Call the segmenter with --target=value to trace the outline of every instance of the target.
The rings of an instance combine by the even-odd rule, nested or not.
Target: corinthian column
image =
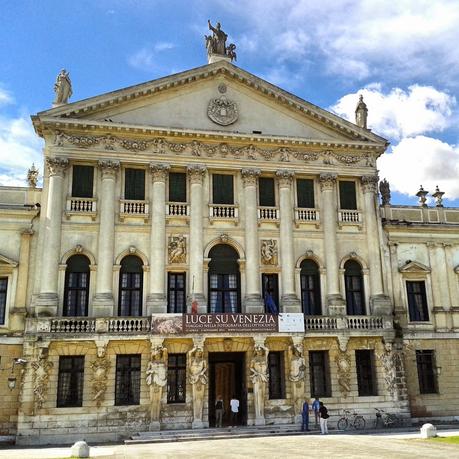
[[[119,169],[119,161],[105,160],[107,161],[99,161],[99,166],[102,175],[101,180],[100,205],[100,220],[98,244],[98,250],[96,292],[93,302],[93,309],[95,317],[112,316],[114,313],[114,302],[112,290],[113,280],[114,246],[115,220],[115,194],[116,176]]]
[[[205,302],[203,282],[203,188],[203,179],[206,171],[206,167],[202,165],[191,165],[187,170],[190,183],[190,266],[189,270],[190,274],[189,285],[190,291],[198,302],[198,313],[204,313],[208,310]],[[194,284],[194,293],[192,290]]]
[[[165,293],[165,273],[166,239],[166,216],[165,212],[166,206],[166,180],[170,166],[165,164],[150,164],[152,183],[150,200],[152,216],[151,217],[150,248],[150,293],[147,298],[147,314],[167,312],[167,305]]]
[[[337,174],[325,173],[319,176],[322,198],[322,203],[321,207],[324,236],[323,242],[326,267],[327,291],[327,301],[329,314],[336,315],[345,314],[345,303],[340,293],[339,287],[338,268],[338,262],[336,238],[337,226],[337,217],[336,182]]]
[[[294,261],[293,234],[293,203],[291,193],[291,186],[294,175],[294,171],[280,170],[276,172],[279,184],[280,234],[280,253],[282,284],[282,292],[281,303],[283,312],[297,313],[301,312],[301,306],[295,290],[294,281],[295,266]]]
[[[245,268],[246,278],[245,312],[250,313],[263,312],[263,306],[260,293],[259,264],[258,231],[257,202],[257,193],[256,191],[257,179],[260,174],[260,170],[256,169],[243,169],[242,173],[244,192],[245,231],[246,270]]]
[[[46,243],[42,245],[43,250],[39,257],[41,261],[41,276],[40,293],[37,299],[35,311],[38,316],[42,315],[57,316],[58,298],[58,270],[61,242],[61,226],[63,206],[63,184],[65,172],[68,165],[68,160],[61,158],[46,158],[46,164],[48,168],[49,176],[49,185],[46,206],[46,213],[44,227],[45,239]]]
[[[378,180],[378,176],[363,176],[361,179],[364,197],[364,211],[367,233],[367,237],[370,285],[370,299],[371,313],[377,315],[389,315],[392,311],[392,307],[390,299],[387,295],[384,295],[382,279],[382,272],[381,253],[379,239],[379,233],[377,223],[377,202],[376,197]]]

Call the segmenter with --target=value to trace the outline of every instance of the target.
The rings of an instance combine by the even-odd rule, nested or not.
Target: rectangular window
[[[72,169],[72,197],[79,197],[92,198],[93,196],[94,166],[74,165]]]
[[[376,380],[375,375],[374,352],[373,350],[356,350],[355,353],[357,376],[358,390],[359,396],[372,396],[377,395]]]
[[[182,173],[170,172],[169,175],[169,202],[187,202],[186,173]]]
[[[59,359],[58,385],[57,394],[57,407],[81,407],[83,400],[84,363],[84,356],[60,356]]]
[[[269,352],[268,357],[269,383],[269,399],[285,399],[285,391],[284,368],[284,352]]]
[[[273,178],[265,177],[260,177],[258,182],[259,188],[259,205],[262,206],[273,207],[276,205],[275,196],[275,186]]]
[[[139,169],[125,168],[125,189],[124,198],[127,200],[145,200],[145,169]]]
[[[231,205],[234,204],[233,176],[229,175],[213,174],[212,179],[213,200],[212,201],[213,204],[227,204]]]
[[[416,359],[420,392],[421,394],[438,393],[438,390],[435,372],[436,368],[435,361],[435,355],[433,350],[416,350]]]
[[[141,357],[138,353],[134,355],[117,355],[116,362],[115,398],[115,405],[139,405],[140,401],[140,385]]]
[[[278,274],[268,274],[262,273],[262,280],[263,296],[265,307],[265,313],[279,313],[279,297],[278,278]],[[275,311],[272,310],[273,308],[272,302],[274,302]]]
[[[356,210],[357,208],[356,193],[355,182],[351,181],[339,181],[340,208],[347,210]]]
[[[311,396],[316,397],[330,397],[331,395],[330,373],[329,364],[329,358],[328,351],[310,351],[309,354],[310,384],[311,392]]]
[[[0,325],[1,325],[5,324],[6,316],[6,306],[7,292],[8,278],[4,277],[6,278],[0,278]]]
[[[302,208],[315,208],[314,191],[314,181],[311,179],[296,179],[297,189],[297,207]]]
[[[186,283],[186,273],[176,273],[168,272],[168,313],[186,313],[186,295],[185,291]]]
[[[426,296],[425,281],[407,281],[406,283],[407,291],[409,314],[410,321],[414,322],[417,321],[429,321],[429,316]]]
[[[169,354],[168,359],[167,389],[167,403],[173,404],[174,403],[185,403],[186,399],[186,354]]]

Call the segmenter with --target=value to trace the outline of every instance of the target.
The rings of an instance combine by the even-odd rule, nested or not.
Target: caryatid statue
[[[151,423],[159,422],[161,405],[162,391],[167,382],[167,349],[162,346],[157,346],[152,349],[151,358],[146,371],[146,382],[149,387],[150,393],[150,405]]]
[[[54,86],[54,90],[56,95],[53,104],[55,106],[69,103],[68,100],[72,95],[72,88],[71,81],[69,77],[69,73],[63,68],[58,75]]]
[[[250,378],[253,385],[255,408],[255,424],[262,424],[264,420],[264,405],[266,390],[266,385],[268,381],[267,366],[267,361],[268,349],[262,345],[256,345],[254,348],[254,354],[250,364]]]
[[[289,346],[289,360],[290,362],[289,379],[292,383],[292,392],[294,408],[294,412],[297,416],[301,415],[303,402],[304,402],[304,381],[306,368],[305,363],[303,348],[302,344],[297,343]]]
[[[201,346],[196,346],[188,352],[189,362],[189,381],[192,386],[193,400],[193,423],[197,426],[202,423],[202,417],[205,387],[207,384],[207,363],[204,357],[204,352]]]

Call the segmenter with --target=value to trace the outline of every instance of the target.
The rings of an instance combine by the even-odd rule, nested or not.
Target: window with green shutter
[[[169,202],[187,202],[186,183],[186,173],[179,173],[173,172],[169,174]]]
[[[213,174],[212,179],[213,200],[213,204],[234,204],[233,176],[231,175]]]
[[[125,168],[125,193],[124,197],[128,200],[145,200],[145,169],[139,169]]]
[[[275,192],[274,179],[269,177],[260,177],[258,182],[259,188],[259,205],[262,206],[273,207],[276,205],[275,196]]]
[[[92,198],[93,196],[94,166],[74,165],[72,169],[72,197]]]
[[[297,206],[300,208],[315,208],[314,191],[314,181],[311,179],[296,179],[297,189]]]
[[[341,209],[352,210],[357,210],[356,193],[355,182],[351,181],[339,181],[340,206]]]

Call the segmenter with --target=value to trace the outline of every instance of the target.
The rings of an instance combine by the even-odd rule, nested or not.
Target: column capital
[[[361,177],[361,181],[363,188],[363,192],[366,193],[376,193],[377,191],[377,187],[379,179],[377,175],[372,175],[368,176],[363,176]]]
[[[153,182],[165,182],[166,180],[167,175],[170,169],[170,165],[169,164],[159,163],[150,163],[149,168],[150,166],[151,177]]]
[[[62,177],[65,175],[65,171],[67,168],[69,163],[67,159],[58,157],[47,157],[46,160],[46,165],[48,169],[50,177],[54,176],[58,176]]]
[[[257,180],[261,172],[259,169],[252,168],[254,169],[242,169],[241,173],[243,181],[243,185],[244,187],[249,186],[256,186]]]
[[[195,183],[202,184],[202,181],[204,176],[207,169],[204,165],[198,164],[194,165],[187,166],[187,170],[190,181],[192,184]]]
[[[290,187],[293,178],[295,174],[294,171],[288,170],[279,170],[277,171],[276,172],[276,176],[278,179],[280,188],[281,187]]]
[[[321,186],[321,191],[324,191],[333,190],[337,180],[337,175],[332,173],[323,173],[319,175],[320,188]]]
[[[120,163],[119,161],[111,160],[99,160],[98,162],[98,166],[99,168],[102,172],[102,178],[107,177],[115,177],[117,172],[118,171],[120,167]]]

